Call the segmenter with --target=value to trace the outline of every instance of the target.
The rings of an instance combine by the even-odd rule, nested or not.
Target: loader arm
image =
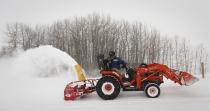
[[[166,78],[171,80],[175,82],[176,83],[181,84],[179,85],[183,85],[181,82],[181,80],[179,76],[174,73],[171,69],[167,67],[163,67],[161,70],[163,71],[161,71],[164,77],[166,77]]]
[[[155,64],[157,63],[153,64],[152,64],[148,66],[148,68],[150,71],[159,72],[165,77],[168,79],[169,79],[180,85],[187,85],[187,86],[192,84],[198,81],[199,79],[186,72],[184,72],[176,70],[170,68],[165,65],[161,64]]]

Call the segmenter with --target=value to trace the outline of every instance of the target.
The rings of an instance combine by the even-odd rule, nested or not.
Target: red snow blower
[[[151,98],[155,98],[159,96],[160,94],[160,87],[159,89],[160,84],[164,83],[163,78],[164,77],[171,80],[180,85],[190,85],[198,81],[198,78],[197,78],[186,72],[179,71],[177,70],[171,69],[165,65],[154,63],[152,64],[147,64],[149,65],[144,64],[134,68],[129,68],[127,69],[126,74],[130,78],[127,78],[124,76],[119,72],[115,70],[111,70],[106,68],[102,68],[99,73],[103,76],[99,79],[85,79],[83,74],[80,70],[80,67],[74,68],[80,73],[78,73],[79,81],[72,82],[67,85],[64,91],[64,99],[67,100],[74,100],[78,97],[89,94],[95,91],[97,92],[98,96],[105,100],[109,100],[114,99],[118,96],[122,88],[122,91],[144,91],[147,97]]]

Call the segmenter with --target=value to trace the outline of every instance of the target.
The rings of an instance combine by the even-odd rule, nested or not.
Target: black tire
[[[113,77],[109,76],[105,76],[101,78],[97,83],[96,87],[96,91],[99,97],[100,97],[105,100],[110,100],[114,99],[119,95],[120,91],[120,85],[118,81]],[[106,86],[111,86],[111,89],[108,89],[107,91]]]
[[[158,85],[159,84],[153,83],[148,83],[145,87],[144,91],[145,91],[146,96],[150,98],[157,98],[160,94],[160,89]]]

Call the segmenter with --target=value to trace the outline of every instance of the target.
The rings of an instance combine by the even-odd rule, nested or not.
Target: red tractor
[[[160,94],[160,90],[159,86],[164,82],[163,80],[163,76],[181,85],[189,85],[197,81],[197,78],[193,77],[193,76],[186,72],[182,72],[175,70],[169,68],[165,65],[154,63],[155,64],[143,65],[132,69],[128,69],[127,73],[130,77],[129,80],[124,80],[125,77],[118,72],[117,71],[109,70],[101,70],[100,73],[102,74],[102,78],[98,80],[96,87],[97,94],[103,99],[107,100],[116,98],[119,94],[122,88],[124,92],[125,91],[145,91],[146,96],[151,98],[155,98],[159,96]]]
[[[155,98],[159,96],[160,94],[160,90],[159,86],[164,82],[163,80],[163,76],[181,85],[190,85],[198,81],[198,79],[190,74],[186,72],[179,71],[172,69],[169,68],[165,65],[154,63],[152,64],[143,64],[138,67],[132,68],[127,69],[126,73],[129,77],[130,78],[126,78],[124,75],[117,71],[104,68],[99,73],[103,76],[99,79],[90,79],[79,81],[72,82],[67,85],[64,91],[64,99],[67,100],[73,100],[81,96],[86,95],[95,91],[97,92],[98,96],[105,100],[109,100],[114,99],[118,96],[121,90],[126,91],[144,91],[147,97],[151,98]]]

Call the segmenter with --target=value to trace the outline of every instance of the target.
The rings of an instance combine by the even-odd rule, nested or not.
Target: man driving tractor
[[[109,53],[109,57],[107,58],[109,67],[111,68],[109,69],[115,70],[119,72],[121,72],[122,67],[123,68],[126,68],[126,64],[120,57],[116,57],[115,52],[114,51],[110,51]]]
[[[116,71],[120,74],[122,75],[124,81],[128,81],[132,80],[133,76],[133,72],[134,73],[132,69],[128,68],[127,69],[126,62],[119,57],[117,57],[114,51],[110,51],[109,53],[109,57],[106,59],[109,67],[111,70],[115,70]]]

